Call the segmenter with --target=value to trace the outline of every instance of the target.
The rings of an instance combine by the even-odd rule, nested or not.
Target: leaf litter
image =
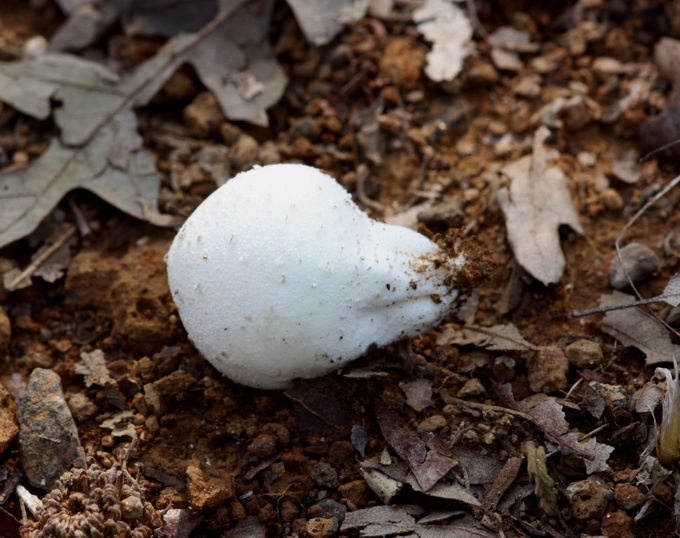
[[[615,338],[625,345],[635,347],[644,353],[647,365],[673,361],[675,357],[680,357],[680,346],[673,344],[669,333],[658,321],[638,308],[634,307],[620,310],[613,310],[606,313],[602,321],[602,330]],[[599,305],[604,308],[631,305],[635,302],[635,297],[616,291],[611,294],[601,296]],[[677,282],[673,278],[669,284],[672,290],[676,290]]]
[[[545,285],[558,282],[563,274],[566,263],[561,249],[558,230],[561,225],[567,225],[577,232],[582,233],[582,228],[568,189],[566,177],[560,168],[548,165],[544,144],[551,132],[545,127],[540,127],[534,135],[532,155],[524,157],[504,167],[501,171],[510,179],[510,185],[499,190],[497,194],[498,200],[505,217],[508,236],[515,257],[521,266],[530,274]]]
[[[0,176],[0,247],[29,234],[57,204],[66,193],[76,188],[85,188],[132,216],[162,226],[175,225],[175,220],[158,212],[158,194],[160,178],[152,155],[144,149],[132,108],[146,105],[182,63],[190,63],[195,67],[203,83],[213,92],[227,117],[263,125],[267,123],[266,109],[281,98],[287,80],[266,42],[266,28],[241,6],[243,1],[227,2],[216,18],[195,34],[182,34],[172,39],[153,57],[137,67],[130,76],[119,78],[115,73],[96,63],[59,53],[47,53],[34,59],[0,64],[0,99],[28,115],[44,120],[53,112],[55,122],[62,132],[42,155],[27,167]],[[53,100],[61,105],[52,109]]]

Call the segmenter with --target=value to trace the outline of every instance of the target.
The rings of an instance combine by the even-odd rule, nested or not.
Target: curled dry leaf
[[[327,44],[340,32],[344,24],[359,20],[364,16],[369,6],[369,0],[288,0],[289,5],[294,13],[307,39],[313,44],[318,46]]]
[[[546,127],[539,127],[534,136],[533,155],[522,158],[503,168],[502,172],[510,179],[510,187],[500,189],[497,196],[505,217],[509,241],[512,247],[515,257],[521,266],[535,278],[545,285],[558,282],[564,272],[565,260],[561,250],[558,230],[561,225],[567,225],[581,234],[582,229],[568,189],[565,174],[558,167],[548,167],[544,143],[550,133]]]
[[[425,39],[433,43],[432,49],[427,56],[426,74],[432,81],[449,81],[454,79],[462,69],[464,60],[473,49],[472,40],[473,30],[469,20],[463,11],[450,0],[427,0],[413,12],[413,19],[418,25],[418,29]]]
[[[602,321],[602,331],[614,337],[626,346],[634,346],[645,354],[647,364],[653,364],[672,361],[674,357],[680,357],[680,346],[673,344],[669,334],[663,326],[652,317],[636,307],[626,309],[616,310],[607,312]],[[609,295],[603,295],[600,299],[600,307],[609,307],[630,304],[635,302],[635,297],[619,292],[615,292]]]

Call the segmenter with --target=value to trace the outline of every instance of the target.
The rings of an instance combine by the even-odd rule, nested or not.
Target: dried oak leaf
[[[661,324],[637,307],[607,312],[602,321],[602,331],[614,337],[626,346],[634,346],[645,354],[647,364],[653,364],[672,361],[674,357],[680,357],[680,347],[672,343],[669,334]],[[611,294],[601,296],[599,306],[604,307],[623,305],[635,302],[635,297],[616,291]]]
[[[668,304],[674,307],[680,306],[680,273],[675,273],[671,278],[667,284],[659,298]]]
[[[415,516],[422,514],[422,508],[415,506],[407,505],[399,506],[381,506],[357,510],[346,514],[340,532],[346,532],[359,529],[360,536],[388,536],[401,535],[407,533],[411,536],[422,538],[489,538],[496,535],[476,524],[472,518],[464,518],[447,525],[426,525],[416,521]]]
[[[546,127],[540,127],[534,135],[533,154],[522,158],[504,167],[502,171],[510,180],[510,186],[499,190],[497,196],[505,217],[509,240],[516,258],[520,265],[544,285],[559,282],[565,267],[565,260],[561,249],[558,230],[561,225],[567,225],[581,234],[582,229],[568,189],[565,174],[558,167],[548,167],[544,143],[550,133]]]
[[[483,348],[496,351],[517,351],[536,350],[536,347],[524,339],[515,325],[511,323],[506,324],[501,324],[490,327],[484,327],[466,326],[459,330],[448,327],[437,337],[437,346],[453,344],[460,345],[472,345]]]
[[[288,0],[289,5],[293,12],[307,40],[318,46],[328,44],[342,29],[344,24],[354,22],[362,18],[365,14],[369,6],[369,0]]]

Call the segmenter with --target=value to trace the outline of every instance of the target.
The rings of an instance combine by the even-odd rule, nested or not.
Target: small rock
[[[81,392],[77,392],[68,396],[68,406],[77,422],[81,422],[93,416],[97,411],[97,407],[86,395]]]
[[[224,116],[220,107],[214,96],[210,92],[206,91],[201,93],[183,110],[183,116],[189,129],[198,136],[208,136],[219,131],[220,127],[224,120]]]
[[[630,510],[639,508],[645,502],[646,497],[634,484],[627,483],[616,484],[614,491],[614,498],[619,507],[625,510]]]
[[[341,485],[338,487],[338,491],[341,496],[357,506],[362,506],[368,501],[368,488],[364,480],[355,480]]]
[[[426,418],[418,424],[418,430],[428,432],[433,432],[447,426],[448,423],[445,417],[441,415],[433,415]]]
[[[274,434],[263,433],[256,436],[248,446],[246,451],[261,459],[265,459],[273,456],[276,451],[277,445],[277,438]]]
[[[233,496],[230,476],[225,476],[221,473],[217,476],[207,475],[203,470],[197,461],[193,461],[186,467],[187,483],[190,504],[193,508],[200,510],[214,508],[224,503]]]
[[[512,134],[508,133],[500,138],[494,145],[493,148],[494,154],[499,157],[505,156],[512,152],[517,146],[517,142]]]
[[[19,400],[17,413],[20,425],[19,442],[21,461],[29,482],[32,486],[47,490],[51,489],[54,482],[76,463],[85,464],[85,454],[80,442],[76,426],[64,397],[59,376],[51,370],[37,368],[31,373],[25,395]]]
[[[132,520],[137,519],[142,517],[144,513],[144,506],[140,498],[134,495],[132,495],[125,498],[120,502],[120,506],[123,519],[128,520]]]
[[[329,464],[325,462],[320,462],[315,464],[311,471],[310,475],[313,481],[320,487],[335,488],[338,486],[338,476],[336,470]]]
[[[583,368],[600,364],[603,359],[603,352],[600,344],[586,339],[580,339],[566,346],[565,350],[565,354],[571,364],[578,368]]]
[[[8,351],[10,345],[11,339],[11,322],[9,318],[2,308],[0,308],[0,353],[4,353]]]
[[[338,531],[339,527],[333,519],[325,518],[313,518],[308,520],[306,526],[306,533],[312,538],[319,538],[331,536]]]
[[[566,496],[570,503],[571,507],[571,513],[576,519],[583,520],[591,518],[599,518],[604,512],[608,503],[612,496],[612,492],[602,479],[598,477],[591,476],[588,479],[571,483],[566,490]]]
[[[241,129],[229,122],[223,122],[220,127],[220,133],[225,144],[225,145],[230,146],[236,143],[239,137],[242,133]]]
[[[258,154],[258,142],[251,136],[243,133],[238,136],[236,141],[229,149],[229,156],[234,168],[238,171],[241,171],[252,167],[256,162]]]
[[[458,391],[457,396],[461,398],[480,396],[486,393],[485,389],[478,378],[471,378],[464,384],[462,388]]]
[[[619,257],[615,255],[610,264],[610,286],[617,289],[624,289],[629,285],[625,273],[627,272],[631,280],[636,283],[651,273],[655,272],[661,266],[661,261],[654,252],[648,247],[640,243],[632,242],[621,249],[621,257],[623,264],[619,261]]]
[[[528,362],[529,373],[528,377],[530,389],[535,393],[556,391],[565,389],[567,385],[567,380],[566,376],[569,363],[566,356],[558,347],[542,347]]]
[[[498,48],[493,48],[491,52],[491,58],[496,68],[500,70],[517,72],[522,70],[524,65],[518,54]]]
[[[617,385],[613,385],[591,381],[589,384],[592,389],[596,391],[611,407],[622,407],[626,406],[629,398],[628,392],[626,391],[625,387]]]
[[[611,211],[619,211],[624,208],[624,203],[623,199],[619,193],[615,189],[609,188],[605,188],[599,195],[599,199],[606,208]]]
[[[338,502],[331,499],[323,499],[323,500],[309,508],[308,512],[308,516],[327,518],[332,519],[337,522],[338,527],[343,522],[347,511],[346,507]]]
[[[10,395],[2,384],[0,384],[0,456],[4,453],[14,440],[19,431],[16,421],[13,402]]]
[[[594,167],[597,162],[597,157],[594,153],[582,151],[577,154],[577,160],[582,167],[589,168]]]
[[[302,117],[294,123],[289,132],[291,139],[302,137],[309,139],[311,141],[317,141],[321,133],[321,129],[318,121],[310,117]]]
[[[602,518],[601,528],[601,532],[603,536],[614,538],[634,538],[634,534],[632,530],[632,520],[630,516],[620,511],[608,513]]]
[[[495,68],[489,63],[478,58],[471,57],[466,64],[465,74],[467,82],[473,85],[486,86],[493,86],[499,79],[499,75]]]
[[[384,52],[380,60],[379,67],[380,74],[393,82],[406,88],[413,88],[419,81],[426,56],[426,49],[416,40],[409,37],[396,37],[389,40],[384,49]]]
[[[541,76],[534,74],[525,76],[519,79],[513,88],[515,94],[523,97],[532,98],[537,97],[541,91]]]

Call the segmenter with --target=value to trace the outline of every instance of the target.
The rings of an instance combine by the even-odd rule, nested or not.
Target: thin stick
[[[28,278],[39,268],[41,264],[49,258],[53,254],[75,233],[76,229],[74,226],[69,225],[53,244],[52,244],[39,253],[23,271],[8,283],[7,283],[5,287],[10,290],[15,288],[19,283]]]
[[[626,278],[628,282],[635,294],[638,300],[644,300],[631,278],[626,268],[621,255],[621,242],[627,232],[638,219],[654,204],[663,197],[680,183],[680,175],[669,182],[665,187],[649,200],[645,204],[624,226],[619,233],[615,242],[617,257]],[[680,337],[680,333],[663,320],[654,312],[644,312],[648,315],[652,316],[668,330]]]
[[[658,303],[665,302],[669,299],[677,298],[680,294],[670,294],[668,295],[661,295],[625,304],[605,306],[606,307],[597,307],[581,310],[573,310],[569,313],[573,317],[582,317],[618,310]]]

